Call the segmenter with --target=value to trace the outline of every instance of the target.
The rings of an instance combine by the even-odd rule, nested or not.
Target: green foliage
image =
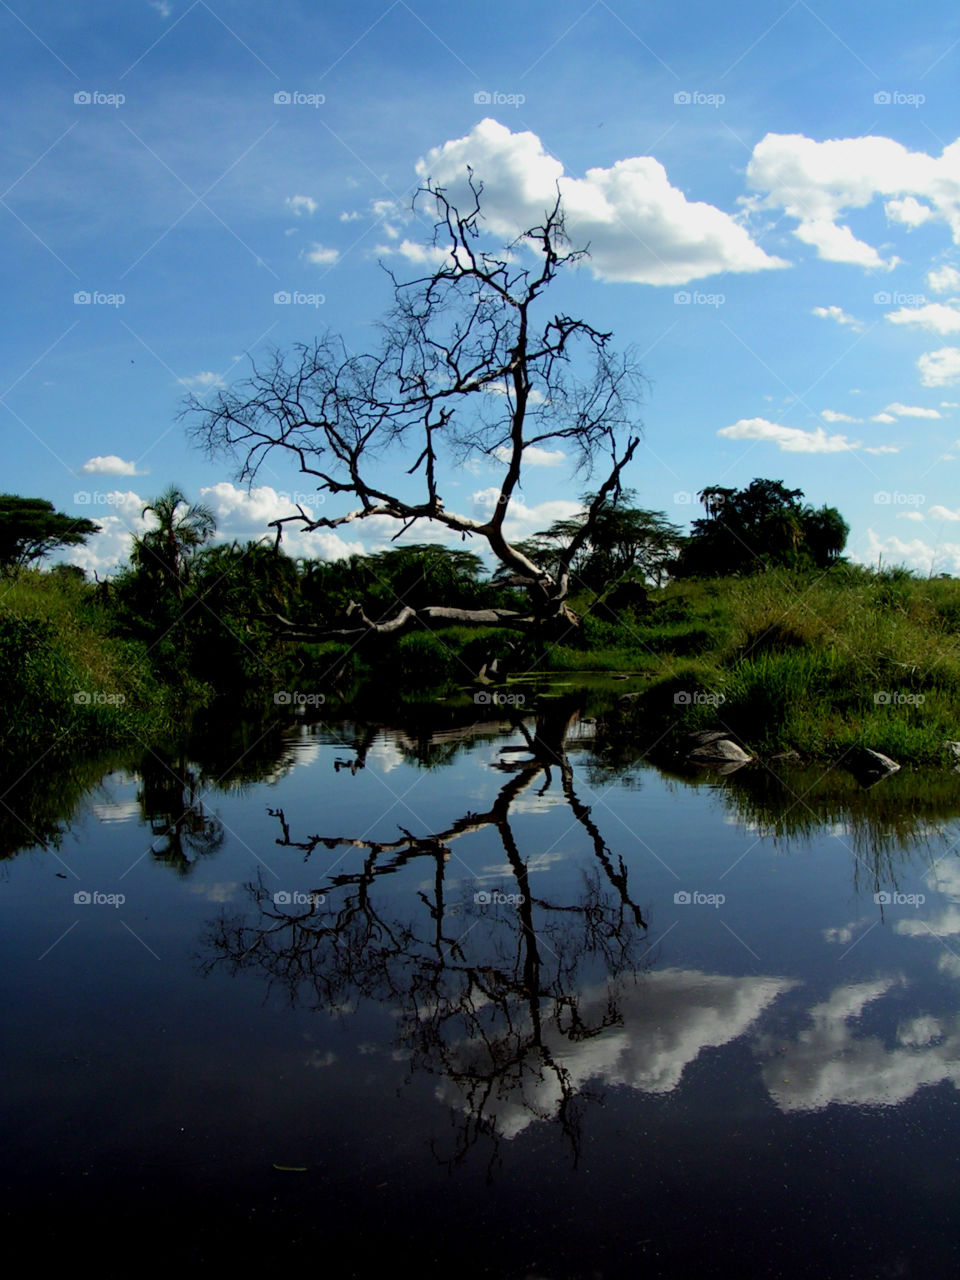
[[[0,497],[0,573],[21,568],[38,560],[55,548],[80,545],[92,534],[98,532],[100,527],[87,519],[70,516],[56,511],[52,503],[42,498],[28,498],[3,493]]]
[[[700,577],[751,573],[774,566],[797,568],[811,567],[826,568],[837,561],[844,547],[850,529],[836,509],[825,506],[818,509],[802,504],[803,492],[798,489],[788,489],[779,481],[756,479],[742,491],[712,485],[698,494],[708,515],[696,521],[673,569],[677,577]]]

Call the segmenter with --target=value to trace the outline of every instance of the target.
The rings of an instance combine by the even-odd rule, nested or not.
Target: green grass
[[[56,575],[25,571],[13,579],[0,579],[0,754],[35,744],[73,749],[79,743],[105,745],[130,739],[131,734],[148,734],[168,723],[177,699],[156,680],[143,646],[110,636],[110,619],[96,602],[94,590],[88,584]]]

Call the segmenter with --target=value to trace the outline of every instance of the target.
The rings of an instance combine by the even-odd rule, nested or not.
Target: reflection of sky
[[[560,1068],[569,1075],[570,1088],[577,1091],[593,1080],[663,1095],[677,1087],[684,1070],[705,1048],[728,1044],[746,1032],[777,997],[795,985],[791,980],[767,977],[736,978],[685,970],[668,969],[639,976],[636,983],[616,992],[615,1003],[623,1022],[592,1037],[573,1042],[562,1033],[553,1017],[543,1023],[543,1042]],[[551,1118],[561,1103],[561,1090],[555,1072],[538,1064],[537,1050],[530,1050],[522,1080],[509,1079],[493,1090],[485,1111],[504,1137],[513,1138],[538,1118]],[[612,990],[606,984],[584,991],[577,1010],[585,1026],[599,1025],[607,1013]],[[469,1040],[453,1050],[457,1070],[483,1072],[489,1067],[486,1046]],[[451,1105],[463,1108],[463,1100],[455,1085],[448,1079],[438,1087],[437,1097]]]
[[[783,1111],[812,1111],[834,1103],[853,1105],[894,1105],[909,1099],[920,1087],[949,1080],[956,1086],[960,1081],[960,1016],[941,1021],[923,1014],[899,1025],[896,1047],[888,1047],[877,1036],[857,1037],[853,1025],[867,1007],[903,983],[900,977],[890,977],[836,988],[828,1000],[810,1009],[811,1026],[800,1033],[784,1052],[763,1066],[763,1080],[776,1104]]]

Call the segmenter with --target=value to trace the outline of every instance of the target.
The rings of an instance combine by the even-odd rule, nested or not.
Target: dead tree
[[[510,584],[526,592],[525,608],[453,609],[444,604],[399,608],[394,617],[372,621],[355,601],[336,626],[298,625],[279,618],[291,638],[356,640],[366,633],[395,634],[422,624],[498,625],[559,638],[579,621],[568,606],[571,563],[586,542],[604,505],[619,496],[622,475],[641,441],[636,414],[643,382],[634,355],[611,350],[611,336],[580,319],[546,309],[544,294],[562,268],[582,260],[588,250],[569,247],[559,195],[541,222],[495,254],[483,250],[482,186],[469,173],[471,207],[463,213],[430,181],[416,195],[435,209],[433,273],[402,284],[388,270],[395,297],[375,353],[351,354],[342,338],[330,334],[294,348],[288,356],[276,351],[267,365],[207,404],[191,396],[183,408],[194,436],[212,456],[227,453],[239,460],[238,478],[252,485],[268,455],[285,452],[324,496],[352,498],[358,505],[340,515],[313,517],[303,510],[272,522],[279,546],[286,525],[294,522],[306,530],[331,529],[380,517],[394,523],[397,537],[422,521],[435,522],[463,539],[482,538]],[[538,566],[509,540],[504,530],[510,503],[518,491],[530,450],[563,449],[580,475],[603,475],[582,525],[550,569]],[[484,519],[448,510],[440,491],[445,474],[479,460],[501,468],[497,497]],[[423,485],[417,501],[404,498],[385,477],[399,465]]]

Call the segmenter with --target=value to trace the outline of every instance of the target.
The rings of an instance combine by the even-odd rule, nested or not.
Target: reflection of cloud
[[[193,883],[186,885],[188,891],[202,897],[207,902],[219,904],[227,903],[234,900],[240,887],[239,882],[216,882],[211,884]]]
[[[911,1097],[922,1086],[947,1080],[960,1085],[960,1017],[944,1025],[930,1016],[920,1016],[898,1027],[899,1048],[888,1049],[879,1037],[856,1037],[850,1023],[859,1017],[865,1007],[888,993],[902,979],[888,978],[836,989],[827,1001],[811,1009],[812,1026],[802,1032],[784,1053],[763,1068],[763,1080],[777,1106],[783,1111],[812,1111],[834,1103],[857,1105],[894,1105]]]
[[[306,1061],[306,1065],[313,1068],[325,1068],[334,1064],[337,1060],[337,1056],[331,1051],[321,1054],[320,1049],[315,1049]]]
[[[650,1093],[667,1093],[677,1086],[687,1065],[706,1048],[727,1044],[744,1034],[778,996],[795,985],[792,980],[766,977],[735,978],[689,970],[669,969],[637,977],[636,983],[623,992],[603,983],[582,993],[577,1012],[585,1025],[599,1025],[613,1000],[623,1020],[596,1035],[573,1042],[559,1030],[554,1017],[543,1022],[542,1042],[559,1068],[568,1075],[571,1089],[578,1090],[594,1079],[608,1085],[624,1085]],[[536,1049],[530,1049],[521,1076],[504,1079],[492,1093],[484,1111],[504,1137],[514,1138],[536,1119],[554,1117],[562,1100],[557,1074],[541,1062]],[[487,1043],[472,1039],[454,1047],[451,1056],[456,1071],[481,1075],[490,1071]],[[465,1103],[456,1085],[448,1078],[437,1089],[439,1099],[462,1109]],[[514,1033],[524,1034],[514,1022]]]
[[[126,801],[114,802],[95,802],[91,804],[91,811],[100,822],[107,823],[114,823],[125,822],[140,819],[140,808],[136,799]]]
[[[825,941],[829,943],[849,943],[863,924],[863,921],[853,921],[843,926],[826,928],[821,931]]]

